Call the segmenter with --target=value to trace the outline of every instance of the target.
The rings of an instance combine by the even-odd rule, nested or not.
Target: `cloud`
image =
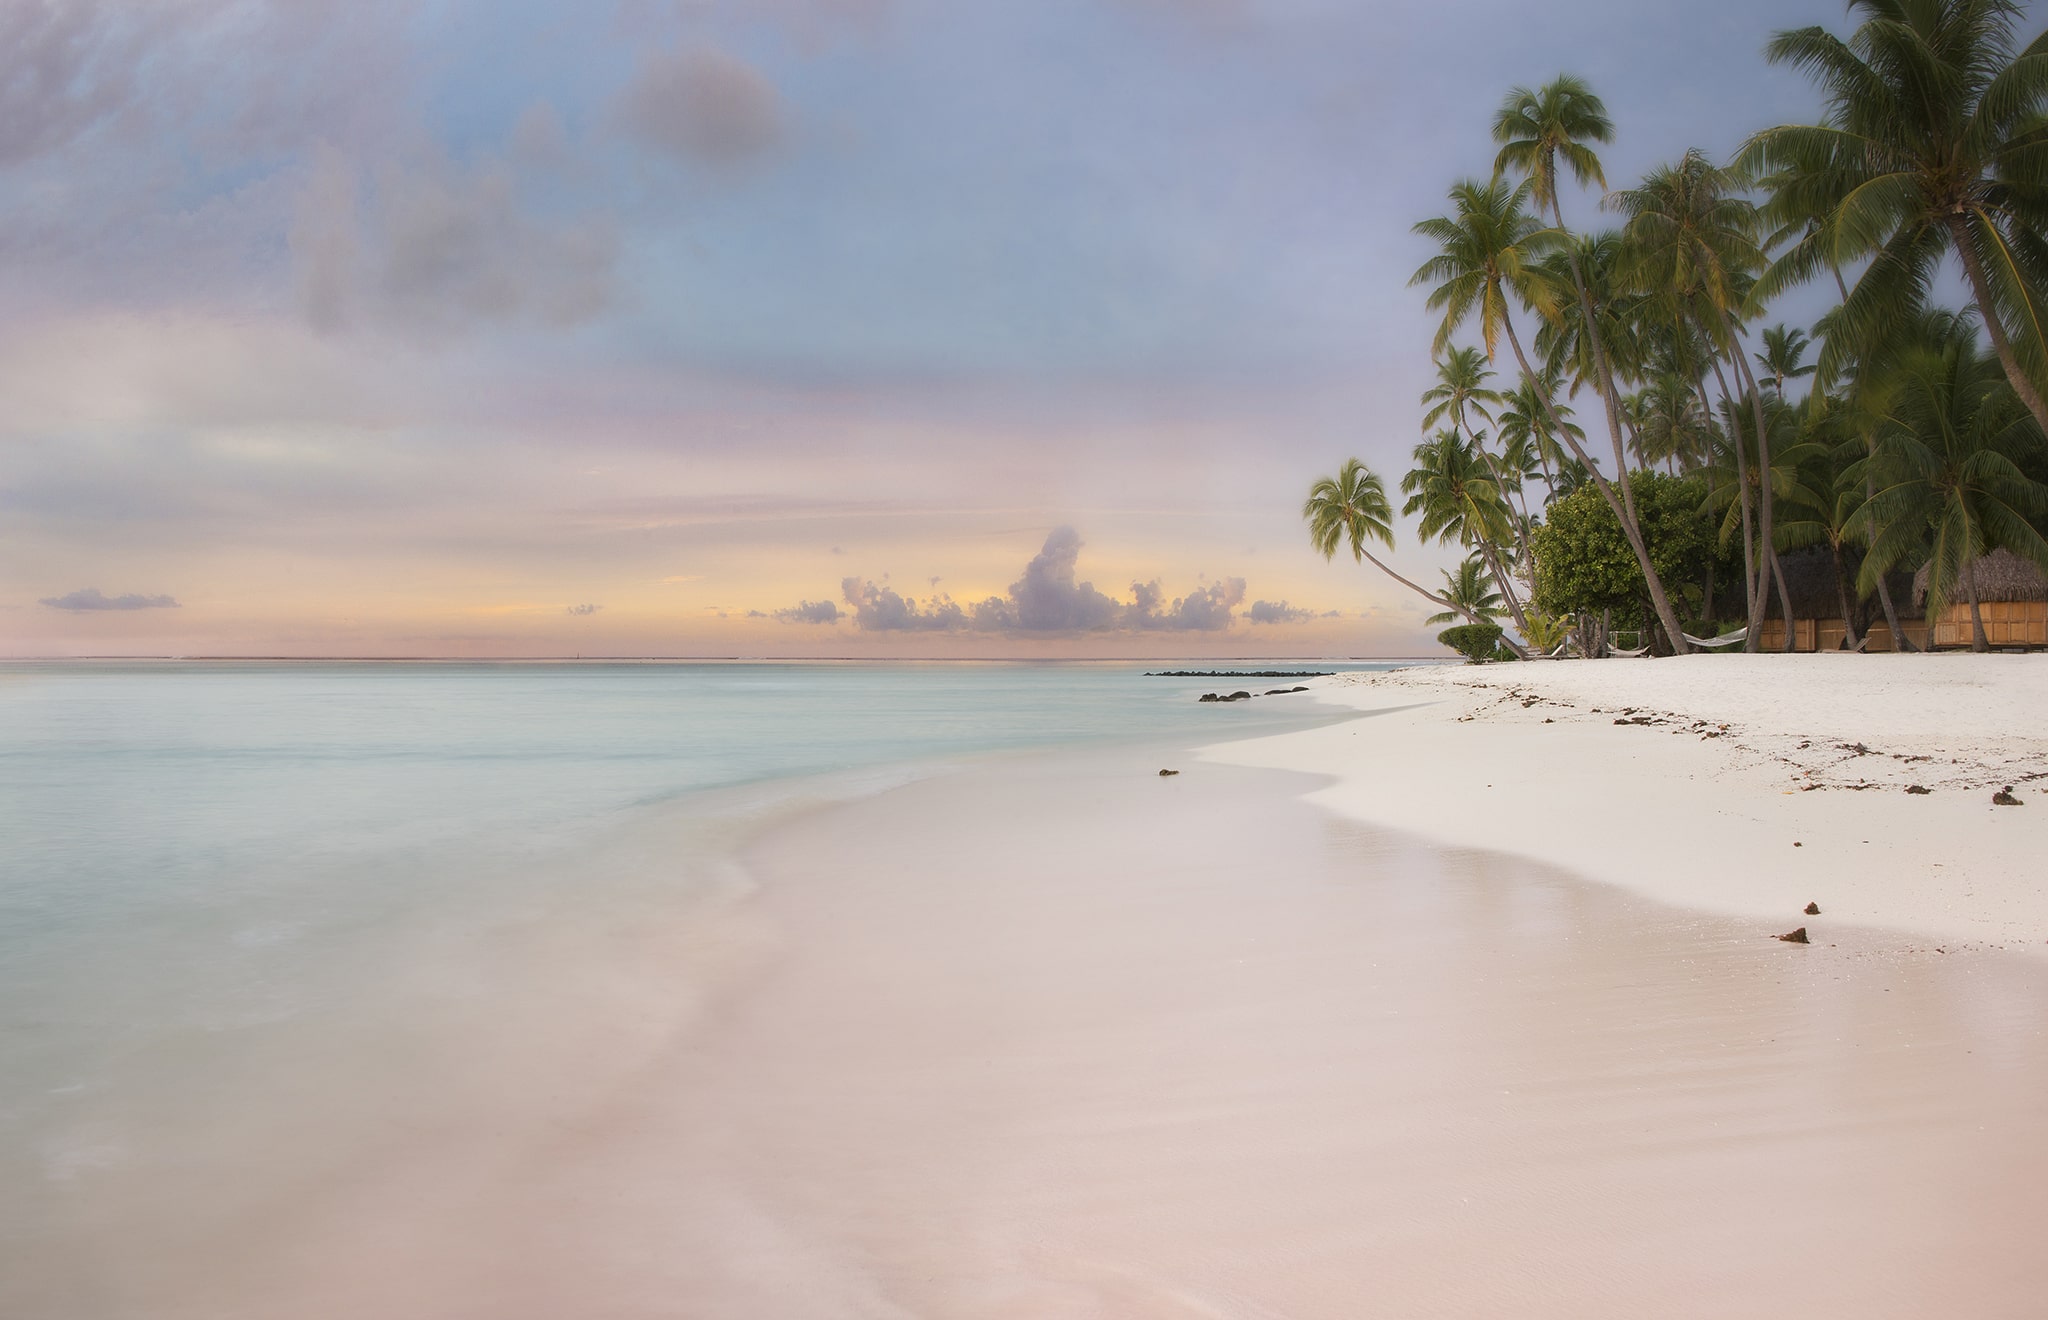
[[[744,61],[710,47],[656,54],[647,58],[623,93],[617,107],[618,120],[633,137],[665,153],[690,162],[726,167],[744,164],[771,151],[782,138],[784,114],[780,95],[767,79]]]
[[[774,612],[773,617],[784,622],[823,624],[836,623],[843,615],[836,603],[829,600],[803,601],[796,606]],[[763,617],[760,611],[750,611],[748,617]]]
[[[167,595],[149,596],[138,594],[127,594],[109,598],[96,588],[84,588],[62,596],[41,599],[39,603],[52,608],[70,611],[124,611],[157,608],[179,608],[179,602]]]
[[[1090,631],[1114,627],[1123,611],[1118,602],[1095,589],[1092,583],[1074,581],[1081,541],[1075,529],[1063,525],[1049,534],[1040,553],[1027,564],[1023,577],[1011,585],[1010,596],[1014,611],[1014,627],[1026,631]]]
[[[842,595],[853,608],[853,616],[858,628],[874,631],[952,631],[967,627],[969,620],[965,611],[948,597],[935,595],[922,610],[915,599],[904,597],[891,588],[850,576],[842,580]]]
[[[0,51],[7,52],[5,69],[0,69],[0,165],[14,164],[66,145],[127,104],[134,92],[134,68],[148,35],[147,28],[122,19],[125,6],[105,3],[17,0],[0,8]]]
[[[806,602],[774,614],[787,621],[830,622],[849,617],[865,632],[991,632],[1047,635],[1117,631],[1183,631],[1220,632],[1229,629],[1247,588],[1243,579],[1227,578],[1168,601],[1158,581],[1133,584],[1131,603],[1124,603],[1076,577],[1081,539],[1072,527],[1056,527],[1006,595],[995,595],[966,606],[939,592],[921,603],[886,584],[851,575],[841,581],[841,594],[851,611],[840,612],[828,602]]]
[[[569,605],[564,611],[568,614],[574,616],[587,616],[592,615],[604,608],[602,604],[590,603]]]
[[[314,327],[331,332],[365,321],[439,333],[490,323],[538,323],[566,328],[590,320],[611,302],[618,241],[608,216],[542,217],[528,212],[520,170],[508,159],[488,155],[470,167],[437,157],[408,166],[387,165],[367,174],[336,151],[318,153],[294,204],[289,238],[301,306]]]
[[[1228,578],[1174,600],[1162,610],[1158,605],[1162,593],[1158,582],[1133,585],[1134,600],[1126,614],[1126,626],[1139,630],[1188,631],[1224,631],[1230,626],[1234,609],[1244,598],[1246,586],[1244,579]]]
[[[1256,624],[1281,624],[1301,622],[1317,617],[1314,611],[1308,609],[1293,607],[1285,601],[1275,602],[1261,600],[1253,602],[1246,612],[1247,621]]]

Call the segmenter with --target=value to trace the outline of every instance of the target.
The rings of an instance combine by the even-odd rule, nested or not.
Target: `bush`
[[[1439,642],[1474,662],[1494,659],[1500,650],[1503,631],[1499,625],[1491,623],[1456,625],[1437,634]]]

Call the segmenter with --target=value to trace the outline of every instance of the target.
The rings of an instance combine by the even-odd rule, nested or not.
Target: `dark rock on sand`
[[[1806,915],[1812,916],[1821,914],[1821,910],[1815,902],[1810,902],[1803,910]]]
[[[1180,773],[1178,770],[1161,768],[1158,772],[1159,777],[1175,776]]]
[[[1784,942],[1803,944],[1810,944],[1806,928],[1803,926],[1790,932],[1774,937]]]
[[[1914,795],[1927,795],[1931,794],[1931,790],[1921,785],[1915,784],[1908,786],[1905,790],[1906,793]]]
[[[1994,794],[1991,801],[1996,805],[2005,806],[2025,805],[2021,800],[2012,793],[2012,786],[2007,785],[2000,791]]]

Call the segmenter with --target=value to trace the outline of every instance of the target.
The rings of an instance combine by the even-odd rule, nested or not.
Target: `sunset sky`
[[[1490,114],[1508,87],[1578,71],[1605,97],[1621,133],[1606,157],[1614,185],[1695,144],[1723,157],[1754,129],[1818,114],[1806,82],[1760,56],[1774,28],[1846,21],[1837,0],[1338,3],[1333,0],[626,0],[570,5],[503,0],[0,0],[0,654],[1373,656],[1433,650],[1423,603],[1348,560],[1327,566],[1308,549],[1297,510],[1309,482],[1355,453],[1397,480],[1417,435],[1433,321],[1406,280],[1428,253],[1409,225],[1440,210],[1450,182],[1491,169]],[[1398,562],[1426,579],[1458,557],[1404,532]]]

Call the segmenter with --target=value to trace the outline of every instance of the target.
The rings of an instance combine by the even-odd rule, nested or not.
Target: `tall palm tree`
[[[1778,32],[1766,50],[1771,61],[1800,68],[1819,83],[1827,105],[1820,125],[1785,125],[1756,134],[1744,148],[1744,165],[1773,184],[1776,211],[1815,218],[1815,247],[1796,246],[1770,273],[1764,292],[1809,277],[1823,264],[1836,268],[1869,259],[1841,307],[1839,351],[1861,352],[1922,306],[1944,255],[1957,256],[2007,381],[2044,431],[2048,431],[2048,403],[2040,389],[2048,299],[2044,294],[2044,220],[2048,220],[2048,163],[2042,118],[2048,110],[2048,33],[2018,50],[2014,31],[2025,10],[2012,0],[1848,0],[1862,21],[1846,41],[1817,26]]]
[[[1458,608],[1430,616],[1423,622],[1430,626],[1455,623],[1461,616],[1469,618],[1474,615],[1487,620],[1497,620],[1507,613],[1500,595],[1493,587],[1488,569],[1481,558],[1475,555],[1462,561],[1455,573],[1447,570],[1443,574],[1445,585],[1443,594],[1447,599],[1457,602]]]
[[[1417,271],[1410,285],[1435,284],[1426,305],[1444,315],[1434,346],[1439,353],[1460,325],[1475,315],[1490,359],[1500,338],[1504,333],[1526,380],[1538,379],[1515,329],[1510,299],[1518,300],[1546,317],[1557,304],[1554,287],[1536,267],[1541,254],[1540,226],[1523,206],[1532,186],[1527,182],[1512,187],[1499,179],[1489,183],[1461,182],[1449,191],[1455,214],[1420,221],[1413,230],[1438,242],[1440,251]],[[1676,654],[1686,653],[1682,631],[1630,507],[1595,466],[1539,391],[1554,437],[1562,440],[1585,467],[1616,516],[1644,574],[1658,617]]]
[[[1497,178],[1511,170],[1519,173],[1530,183],[1532,202],[1539,211],[1547,207],[1559,234],[1567,233],[1558,190],[1560,163],[1580,186],[1607,187],[1604,172],[1591,143],[1610,144],[1615,130],[1603,102],[1583,79],[1566,73],[1539,89],[1512,88],[1495,114],[1493,137],[1501,145],[1494,164]],[[1600,325],[1577,248],[1566,243],[1566,262],[1584,325],[1596,392],[1602,400],[1610,429],[1617,472],[1627,472],[1617,394]],[[1621,487],[1631,523],[1636,521],[1632,490],[1625,480]],[[1674,646],[1683,647],[1682,639],[1673,637]]]
[[[1553,468],[1565,460],[1565,442],[1553,431],[1553,419],[1567,431],[1571,440],[1583,444],[1584,431],[1571,421],[1573,410],[1557,398],[1561,388],[1558,371],[1548,369],[1538,378],[1523,378],[1516,388],[1503,394],[1504,407],[1497,420],[1497,434],[1505,453],[1527,446],[1541,467],[1545,485],[1553,499],[1559,491]]]
[[[1393,549],[1392,510],[1381,478],[1357,458],[1346,459],[1335,476],[1316,480],[1302,509],[1312,547],[1328,561],[1341,546],[1348,546],[1356,562],[1369,562],[1387,576],[1435,604],[1463,615],[1473,624],[1485,621],[1459,602],[1424,588],[1395,571],[1366,548],[1374,540]]]
[[[1475,415],[1491,426],[1494,419],[1489,409],[1500,404],[1502,395],[1485,384],[1495,374],[1488,368],[1486,356],[1476,347],[1453,347],[1438,359],[1438,380],[1420,399],[1429,409],[1421,422],[1425,432],[1445,421],[1463,435],[1473,433],[1471,417]]]
[[[1782,324],[1761,331],[1764,352],[1755,354],[1755,362],[1770,375],[1777,394],[1782,400],[1787,382],[1816,374],[1817,365],[1804,362],[1805,353],[1811,341],[1804,331],[1796,327],[1789,328]]]
[[[1960,587],[1971,605],[1974,651],[1988,650],[1974,568],[1976,560],[1991,549],[2004,548],[2048,571],[2048,544],[2036,524],[2048,511],[2048,486],[2027,476],[2010,455],[2022,445],[2039,446],[2042,434],[2004,376],[2002,365],[1982,356],[1969,318],[1938,312],[1924,319],[1919,343],[1896,357],[1896,387],[1876,452],[1854,466],[1871,470],[1878,488],[1852,518],[1870,546],[1862,570],[1863,585],[1930,544],[1927,612],[1938,617]]]
[[[1639,459],[1648,465],[1663,461],[1674,474],[1699,464],[1707,451],[1710,425],[1695,384],[1674,372],[1665,371],[1653,376],[1630,401]]]
[[[1755,436],[1764,467],[1769,468],[1768,433],[1761,395],[1747,364],[1736,312],[1745,305],[1750,279],[1765,261],[1757,242],[1760,223],[1755,206],[1737,194],[1739,180],[1695,149],[1687,151],[1677,164],[1653,169],[1638,187],[1612,193],[1608,202],[1629,217],[1625,228],[1629,265],[1640,286],[1687,302],[1698,314],[1737,378],[1738,389],[1747,384]],[[1759,486],[1759,550],[1763,570],[1775,575],[1786,617],[1791,618],[1789,599],[1775,552],[1772,487],[1767,483]],[[1746,649],[1754,649],[1760,633],[1764,590],[1752,593]]]
[[[1476,444],[1451,431],[1442,431],[1413,449],[1414,466],[1402,481],[1402,491],[1409,496],[1401,511],[1405,516],[1418,516],[1418,536],[1424,540],[1457,541],[1477,551],[1493,576],[1519,629],[1525,625],[1525,616],[1499,550],[1514,533],[1517,520],[1491,467],[1480,457]]]

